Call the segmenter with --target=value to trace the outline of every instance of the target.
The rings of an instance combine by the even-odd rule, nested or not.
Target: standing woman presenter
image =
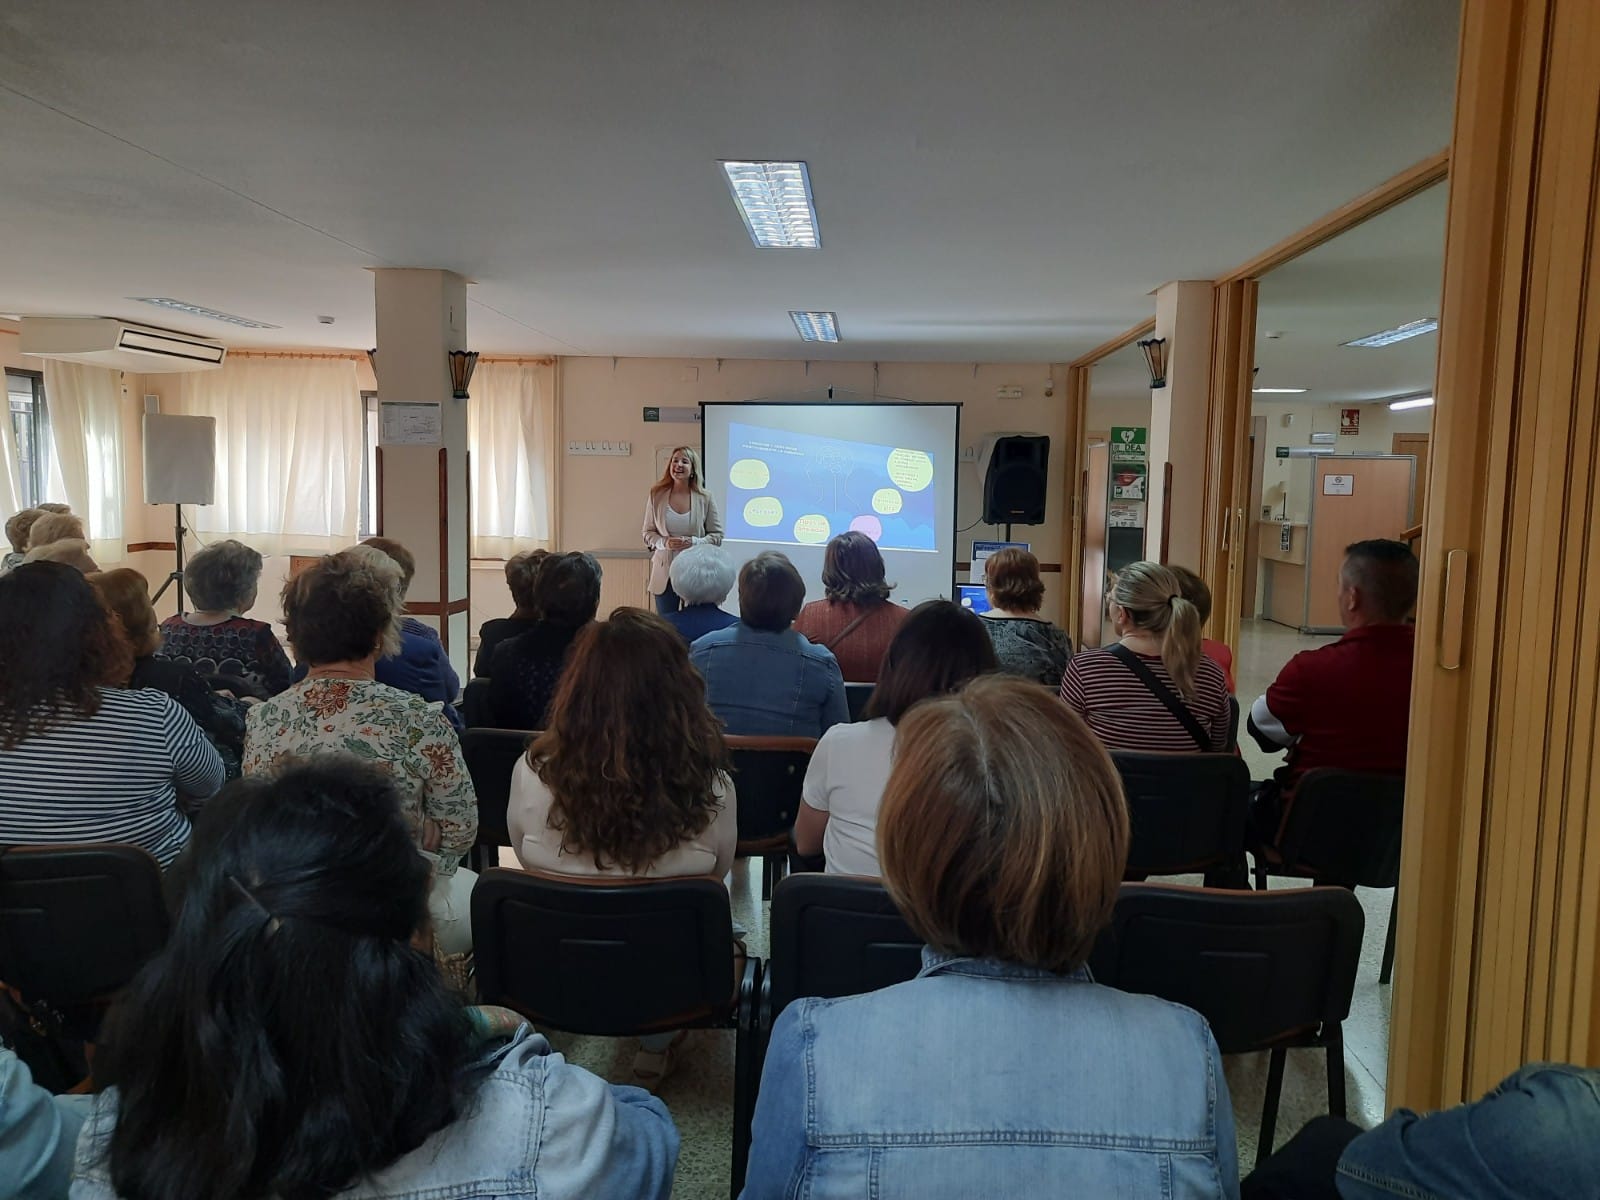
[[[704,486],[700,459],[696,451],[685,445],[674,449],[665,473],[651,488],[644,513],[643,538],[652,555],[649,589],[655,600],[656,611],[661,614],[676,613],[681,602],[670,584],[669,570],[674,557],[683,550],[700,543],[722,544],[723,523],[715,501]]]

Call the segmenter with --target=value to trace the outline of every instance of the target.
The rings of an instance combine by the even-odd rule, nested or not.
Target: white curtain
[[[119,371],[45,358],[43,376],[52,447],[49,495],[68,504],[83,519],[90,542],[90,555],[103,564],[124,559],[124,495],[121,378]]]
[[[552,516],[555,503],[555,417],[552,369],[548,366],[507,362],[480,362],[471,380],[468,419],[468,442],[471,459],[471,556],[482,558],[505,558],[525,549],[552,548]]]
[[[219,370],[185,374],[177,411],[217,419],[216,503],[187,511],[193,528],[207,539],[235,537],[265,554],[320,553],[342,548],[357,540],[364,412],[353,359],[233,357]]]

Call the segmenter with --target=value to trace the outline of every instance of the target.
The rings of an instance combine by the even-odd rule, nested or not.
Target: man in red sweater
[[[1276,845],[1297,781],[1305,772],[1318,767],[1398,775],[1405,772],[1415,630],[1408,620],[1417,598],[1419,562],[1405,543],[1376,538],[1348,546],[1340,577],[1339,606],[1346,634],[1336,643],[1297,654],[1250,709],[1247,730],[1265,752],[1288,751],[1286,762],[1260,790],[1251,810],[1252,839]]]

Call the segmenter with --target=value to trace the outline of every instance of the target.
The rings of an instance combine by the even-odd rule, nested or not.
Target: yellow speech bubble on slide
[[[934,471],[932,459],[925,451],[897,448],[888,457],[886,467],[890,480],[903,491],[916,492],[923,490],[932,482]]]
[[[820,514],[808,514],[800,517],[795,521],[793,532],[796,541],[802,544],[819,544],[827,541],[830,535],[830,525],[827,517]]]
[[[872,499],[872,507],[878,513],[887,515],[901,512],[903,505],[903,499],[899,491],[892,488],[881,488],[874,493]]]
[[[747,458],[736,461],[730,468],[729,479],[732,486],[744,490],[756,490],[766,487],[770,480],[770,469],[766,463],[759,459]]]
[[[768,496],[754,497],[747,502],[744,508],[744,520],[753,527],[769,527],[777,525],[783,518],[783,509],[781,503],[776,497]]]

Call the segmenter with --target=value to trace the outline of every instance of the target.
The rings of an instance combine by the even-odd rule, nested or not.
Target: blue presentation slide
[[[921,448],[884,446],[735,423],[729,423],[729,511],[725,516],[726,539],[798,545],[821,545],[839,533],[852,529],[869,535],[883,550],[936,551],[934,455]]]

